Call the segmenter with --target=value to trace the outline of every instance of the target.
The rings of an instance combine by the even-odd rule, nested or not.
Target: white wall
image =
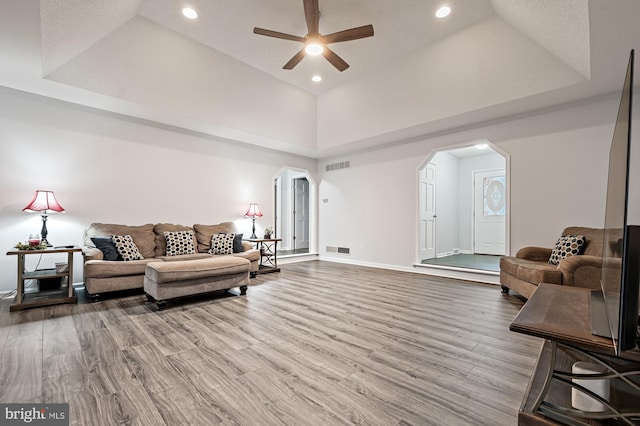
[[[487,139],[511,156],[511,253],[526,245],[551,246],[564,227],[572,225],[603,227],[604,208],[609,150],[618,100],[610,99],[549,111],[544,114],[487,125],[430,139],[394,147],[383,148],[319,161],[319,199],[328,198],[329,202],[319,207],[320,237],[319,249],[322,257],[364,264],[390,265],[396,268],[410,269],[417,256],[417,195],[418,169],[424,163],[429,152],[436,148]],[[326,163],[350,160],[351,168],[324,173]],[[325,252],[325,245],[351,247],[350,255]]]
[[[166,222],[190,225],[197,223],[211,224],[231,220],[247,235],[251,233],[251,220],[243,216],[251,202],[258,202],[264,215],[256,221],[257,233],[261,233],[265,226],[273,224],[273,177],[285,166],[313,171],[317,161],[248,146],[218,141],[111,114],[0,87],[0,239],[8,250],[17,242],[40,230],[41,220],[39,214],[28,214],[21,211],[31,199],[36,189],[52,189],[66,213],[50,215],[48,223],[49,239],[52,244],[81,244],[83,230],[92,222],[136,224]],[[15,289],[16,261],[14,256],[0,256],[0,291]],[[82,281],[81,258],[76,256],[75,281]],[[64,259],[44,258],[40,268]],[[37,256],[30,256],[27,268],[34,269]]]

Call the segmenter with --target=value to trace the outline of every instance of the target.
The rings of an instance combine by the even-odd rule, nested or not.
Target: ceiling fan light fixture
[[[197,19],[198,15],[198,14],[193,8],[189,7],[185,7],[182,9],[182,13],[186,18],[191,19]]]
[[[322,54],[324,50],[324,47],[320,42],[316,41],[311,41],[306,44],[305,48],[305,52],[310,55],[313,56],[317,56]]]
[[[282,68],[286,70],[291,70],[299,64],[307,55],[312,56],[323,55],[328,62],[341,72],[349,68],[349,64],[327,46],[334,43],[363,39],[374,35],[374,29],[372,24],[352,28],[324,35],[319,32],[319,25],[320,13],[318,4],[319,0],[303,0],[304,13],[307,26],[307,34],[303,37],[272,30],[256,27],[253,30],[254,34],[303,43],[304,47],[295,54]]]
[[[451,8],[448,6],[442,6],[436,11],[435,16],[438,18],[443,18],[449,15],[451,11]]]
[[[313,75],[311,79],[314,83],[318,83],[322,81],[322,77],[319,75]]]

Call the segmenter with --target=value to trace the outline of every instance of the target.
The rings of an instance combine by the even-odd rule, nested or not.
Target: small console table
[[[75,247],[55,248],[50,248],[38,250],[18,250],[8,251],[7,255],[17,255],[17,290],[14,302],[10,307],[10,312],[16,311],[29,308],[68,303],[77,303],[77,298],[73,286],[73,259],[74,253],[82,251],[82,248]],[[28,255],[38,255],[59,254],[62,253],[67,253],[68,270],[64,272],[57,272],[56,269],[47,269],[31,271],[25,271],[25,257]],[[35,279],[58,278],[62,278],[67,277],[68,285],[59,289],[45,291],[25,292],[25,281]]]
[[[615,356],[612,339],[591,335],[591,289],[548,284],[541,284],[512,322],[509,330],[543,338],[545,340],[519,412],[518,425],[554,425],[558,424],[581,425],[600,425],[607,424],[640,425],[640,350],[636,349],[624,352],[622,356]],[[587,394],[605,406],[605,411],[597,412],[582,411],[571,407],[571,389],[586,389],[575,383],[572,379],[587,381],[606,379],[610,381],[610,395],[608,401],[587,390]],[[586,361],[605,368],[605,373],[576,375],[572,373],[572,365],[578,361]]]
[[[276,272],[280,272],[280,269],[277,264],[277,244],[282,241],[282,239],[276,238],[254,238],[245,240],[256,244],[256,249],[260,250],[260,258],[259,269],[256,273],[260,274]]]

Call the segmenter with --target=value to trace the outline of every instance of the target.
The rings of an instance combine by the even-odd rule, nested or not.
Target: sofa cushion
[[[153,258],[145,259],[126,262],[118,261],[90,260],[85,262],[84,267],[84,278],[106,278],[126,276],[144,275],[145,271],[146,265],[152,262],[162,262],[157,259]]]
[[[211,248],[209,250],[209,254],[218,255],[224,255],[233,254],[233,251],[235,234],[220,233],[212,236],[211,244]]]
[[[207,253],[211,247],[212,236],[221,233],[236,234],[236,229],[233,222],[223,222],[219,224],[211,225],[195,224],[193,227],[197,241],[197,251],[201,253]]]
[[[195,250],[194,235],[193,231],[190,230],[186,231],[167,231],[163,233],[166,241],[166,256],[174,256],[190,254],[194,254]]]
[[[207,253],[193,253],[195,254],[190,254],[171,256],[159,256],[155,258],[161,260],[166,261],[172,261],[191,260],[209,258],[211,257],[211,255]]]
[[[563,235],[558,239],[549,259],[548,263],[552,265],[557,265],[564,259],[571,256],[580,255],[582,252],[585,241],[585,237],[581,235]]]
[[[90,237],[110,237],[113,235],[130,235],[138,248],[141,255],[145,258],[151,258],[155,256],[156,244],[153,224],[148,224],[137,226],[131,226],[114,224],[92,223],[89,228],[85,231],[85,235],[84,244],[89,247],[95,247]]]
[[[232,256],[246,259],[252,262],[256,262],[260,260],[260,251],[256,249],[251,249],[236,253],[231,254],[233,255]]]
[[[166,239],[164,233],[167,232],[193,231],[192,227],[182,225],[166,223],[159,223],[154,225],[153,230],[155,237],[155,256],[166,256]],[[197,244],[194,234],[193,238],[194,244],[194,248]]]
[[[142,260],[144,258],[140,253],[135,243],[130,235],[113,235],[112,238],[118,252],[124,261]]]
[[[536,285],[540,283],[562,284],[562,274],[555,265],[551,265],[545,262],[520,259],[508,256],[505,256],[500,258],[500,269],[502,273],[506,273],[513,276]]]
[[[95,245],[96,248],[100,250],[103,254],[103,259],[110,261],[122,261],[123,259],[117,250],[115,246],[111,237],[95,237],[90,239]]]

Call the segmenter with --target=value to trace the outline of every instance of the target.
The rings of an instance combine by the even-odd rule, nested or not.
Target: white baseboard
[[[461,268],[441,267],[433,267],[433,265],[416,264],[406,267],[396,265],[382,264],[369,262],[355,261],[348,259],[342,259],[329,257],[319,256],[319,260],[377,268],[391,270],[443,277],[457,279],[482,283],[499,285],[499,274],[492,271],[488,271],[470,270]]]
[[[279,265],[284,264],[301,262],[313,260],[318,260],[318,253],[302,253],[300,254],[295,254],[280,256],[278,256],[277,261]]]

